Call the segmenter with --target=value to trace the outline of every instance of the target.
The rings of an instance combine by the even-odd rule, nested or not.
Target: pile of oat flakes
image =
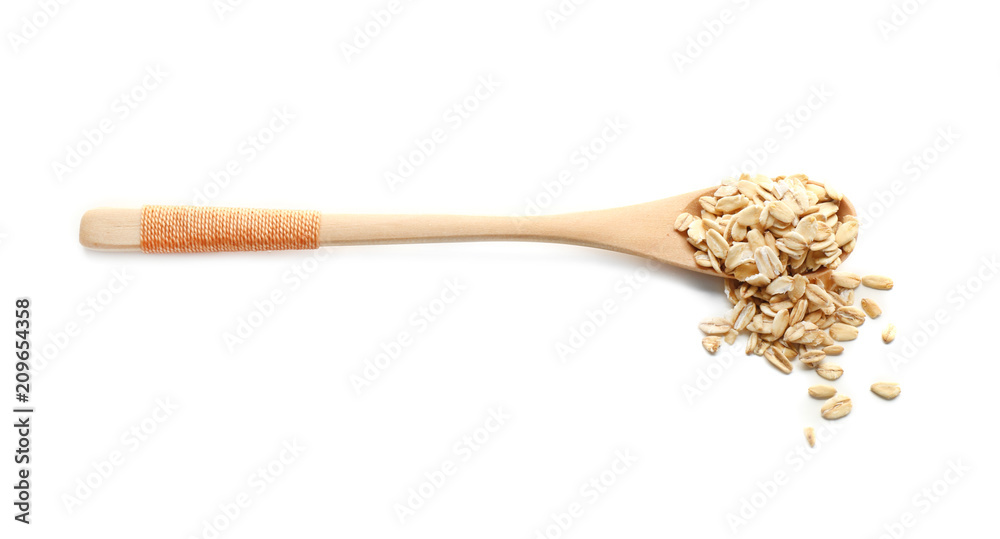
[[[844,351],[839,342],[854,340],[867,317],[877,318],[882,311],[872,299],[862,298],[860,308],[855,306],[855,292],[860,286],[889,291],[894,283],[885,276],[856,274],[838,270],[843,257],[855,248],[860,223],[854,215],[839,216],[843,195],[834,188],[800,175],[771,178],[763,175],[724,180],[713,196],[700,197],[701,212],[698,217],[685,212],[677,217],[673,228],[686,234],[698,265],[727,275],[724,289],[733,307],[725,316],[706,319],[698,326],[707,335],[701,344],[712,354],[725,342],[732,345],[740,333],[749,333],[745,353],[762,356],[782,373],[791,374],[795,359],[827,380],[837,380],[844,370],[828,360]],[[821,408],[822,417],[833,420],[846,416],[852,409],[851,399],[827,384],[809,387],[811,397],[827,399]],[[900,394],[898,385],[884,382],[874,384],[871,391],[888,400]],[[890,323],[881,334],[887,344],[895,337],[895,327]],[[806,428],[806,436],[813,445],[812,428]]]

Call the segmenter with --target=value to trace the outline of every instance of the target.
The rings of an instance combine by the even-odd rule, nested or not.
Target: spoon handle
[[[81,222],[80,241],[87,248],[110,251],[138,251],[159,253],[311,249],[323,246],[468,241],[542,241],[596,246],[590,237],[596,233],[592,226],[585,226],[579,217],[600,212],[543,216],[397,215],[327,214],[311,211],[183,206],[145,206],[140,209],[98,209],[87,212]]]
[[[575,239],[579,240],[579,233],[574,234],[569,228],[563,215],[525,217],[521,216],[424,215],[385,215],[323,214],[320,219],[319,241],[322,246],[347,245],[415,243],[428,242],[503,241],[537,241],[570,242]]]
[[[685,237],[673,230],[672,223],[682,201],[690,199],[690,195],[619,208],[540,216],[398,215],[328,214],[312,211],[182,206],[145,206],[139,209],[94,209],[85,214],[80,225],[80,242],[87,248],[106,251],[140,251],[148,253],[167,253],[314,249],[322,246],[474,241],[530,241],[571,244],[627,253],[703,273],[716,274],[693,263],[692,250]]]

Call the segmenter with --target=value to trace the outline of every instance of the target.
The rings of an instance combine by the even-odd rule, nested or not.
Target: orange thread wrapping
[[[142,210],[141,227],[141,249],[148,253],[162,253],[314,249],[319,247],[320,212],[311,211],[200,207],[194,206],[144,206]]]

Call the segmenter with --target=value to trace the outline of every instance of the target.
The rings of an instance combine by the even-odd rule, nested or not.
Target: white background
[[[995,421],[997,279],[984,260],[996,259],[996,131],[1000,77],[994,2],[928,2],[888,23],[901,2],[586,2],[552,28],[549,2],[408,1],[356,55],[343,52],[387,2],[246,2],[221,16],[213,2],[71,2],[47,18],[36,0],[4,1],[0,61],[0,243],[3,326],[12,331],[14,297],[31,297],[34,351],[31,527],[12,521],[14,428],[1,428],[3,537],[213,537],[212,521],[226,528],[218,537],[329,536],[376,537],[536,537],[576,502],[582,508],[563,531],[549,530],[549,537],[670,536],[743,537],[849,537],[969,535],[993,525],[1000,472]],[[892,292],[860,291],[883,305],[884,316],[867,323],[839,360],[847,373],[834,385],[854,399],[854,412],[837,423],[825,422],[805,388],[822,380],[806,370],[783,376],[757,356],[705,354],[696,322],[727,309],[720,282],[613,253],[561,245],[499,243],[337,248],[320,255],[304,252],[162,256],[87,252],[77,242],[78,219],[90,207],[190,203],[208,187],[215,205],[315,209],[329,212],[519,214],[534,200],[547,214],[645,202],[714,184],[751,156],[750,168],[771,175],[802,173],[837,184],[870,218],[845,269],[894,277]],[[402,185],[391,191],[384,177],[436,127],[447,137]],[[360,396],[350,381],[402,330],[414,339]],[[401,523],[394,508],[447,460],[458,469]],[[557,348],[609,299],[616,310],[563,362]],[[266,127],[277,107],[295,116],[252,160],[239,146]],[[443,114],[475,92],[481,76],[500,84],[458,127]],[[613,466],[618,451],[637,458],[595,502],[581,487]],[[70,172],[53,170],[104,118],[113,128]],[[510,418],[475,452],[454,451],[498,407]],[[900,381],[903,395],[888,403],[867,391],[875,381]],[[13,423],[13,365],[2,371],[5,426]],[[260,326],[230,351],[223,338],[251,316]],[[223,189],[213,191],[211,176],[235,159],[241,170]],[[828,438],[803,458],[805,426],[814,426]],[[285,299],[262,318],[255,306],[277,290]],[[221,510],[243,492],[251,502],[231,519]],[[897,342],[884,346],[878,336],[888,321],[900,326]],[[626,126],[611,143],[594,142],[615,119]],[[578,147],[592,144],[604,150],[583,169]],[[545,191],[564,169],[573,177],[554,198]],[[143,97],[125,118],[119,96],[133,92]],[[116,451],[123,459],[102,479],[95,473]],[[417,326],[420,309],[443,307],[433,321]],[[260,489],[258,470],[270,464],[277,477]],[[305,448],[276,465],[286,442]],[[166,75],[140,90],[148,68]],[[443,292],[451,279],[465,287],[457,298]],[[136,427],[149,431],[143,442],[124,434]],[[34,33],[22,17],[44,22]],[[936,311],[949,321],[931,328]],[[108,286],[122,272],[128,284]]]

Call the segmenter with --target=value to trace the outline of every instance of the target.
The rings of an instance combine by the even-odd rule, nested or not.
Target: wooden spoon
[[[320,217],[319,246],[467,241],[531,241],[580,245],[631,254],[699,273],[723,277],[712,269],[698,266],[693,257],[695,250],[686,240],[686,234],[675,231],[672,224],[682,211],[700,216],[699,197],[712,195],[719,187],[712,187],[656,201],[611,209],[552,215],[525,217],[444,215],[372,215],[324,214]],[[119,209],[103,208],[89,211],[81,218],[80,243],[87,248],[106,251],[141,251],[141,209]],[[845,197],[840,204],[839,216],[855,215],[855,207]]]

